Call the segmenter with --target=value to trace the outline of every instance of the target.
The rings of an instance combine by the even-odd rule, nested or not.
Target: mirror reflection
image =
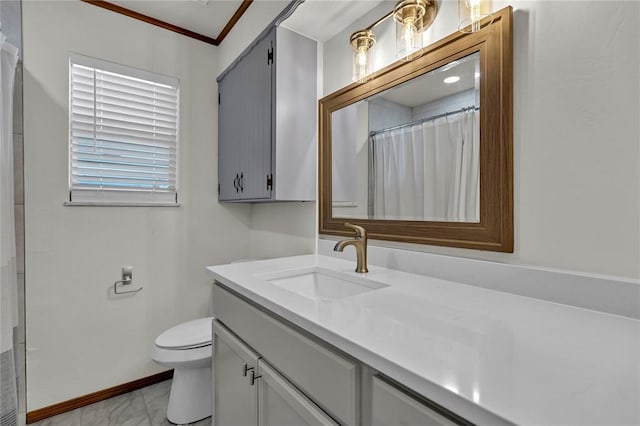
[[[331,118],[332,170],[332,214],[333,218],[458,222],[479,222],[480,96],[480,68],[479,53],[474,53],[368,98],[333,112]]]

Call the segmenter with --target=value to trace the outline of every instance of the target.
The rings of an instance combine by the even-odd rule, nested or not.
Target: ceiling
[[[346,28],[352,23],[364,15],[379,4],[385,0],[307,0],[298,6],[294,13],[282,23],[282,26],[318,41],[323,42],[331,38]]]
[[[242,3],[242,0],[142,0],[110,0],[111,3],[170,24],[216,39],[231,18]]]
[[[479,63],[479,55],[475,53],[459,60],[450,63],[442,67],[438,68],[386,91],[374,96],[373,98],[380,97],[396,103],[410,107],[414,107],[464,91],[475,88],[476,82],[476,68]],[[445,84],[443,79],[450,76],[457,76],[461,78],[458,82],[451,84]]]
[[[253,1],[274,1],[270,0],[113,0],[106,1],[98,0],[81,0],[89,3],[195,38],[215,45],[219,44],[231,28]],[[322,42],[326,41],[349,26],[353,22],[364,15],[385,0],[305,0],[282,25],[292,30]]]
[[[82,0],[90,3],[149,22],[145,17],[150,17],[157,21],[152,23],[160,26],[164,23],[192,32],[189,36],[196,38],[204,36],[206,42],[218,45],[234,24],[253,1],[274,1],[270,0],[114,0],[107,1],[91,0]],[[321,42],[327,41],[386,0],[306,0],[281,24],[285,27]],[[411,107],[424,104],[474,87],[477,58],[472,56],[459,60],[375,96],[384,98]],[[461,77],[459,82],[452,84],[444,84],[442,80],[449,75],[457,75]],[[131,15],[128,11],[136,12]]]

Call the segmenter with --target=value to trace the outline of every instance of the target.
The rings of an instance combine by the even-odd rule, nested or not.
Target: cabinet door
[[[216,426],[252,426],[257,425],[257,386],[251,383],[251,377],[256,374],[258,356],[248,348],[217,321],[213,321],[213,414]]]
[[[374,376],[372,383],[372,426],[451,426],[460,424],[449,419],[405,393]]]
[[[271,197],[271,192],[267,187],[267,175],[271,174],[272,156],[272,74],[273,64],[269,57],[269,53],[273,48],[274,32],[263,39],[241,60],[236,69],[232,71],[242,75],[243,81],[239,94],[242,105],[240,114],[232,120],[239,126],[240,136],[239,140],[240,182],[241,188],[240,199],[267,199]]]
[[[259,426],[338,426],[336,422],[274,370],[261,358],[258,363],[259,378],[257,382],[259,386],[258,390],[259,398]]]
[[[218,113],[218,177],[219,191],[218,200],[223,201],[235,200],[239,198],[238,180],[240,175],[239,152],[238,145],[240,138],[241,123],[238,119],[241,115],[241,100],[237,95],[242,87],[242,76],[238,73],[230,72],[219,82],[218,89],[219,100]]]
[[[252,347],[274,367],[321,406],[342,424],[350,426],[356,426],[360,424],[358,412],[358,378],[360,374],[357,362],[346,358],[324,345],[313,340],[293,329],[278,319],[274,318],[231,293],[216,283],[213,288],[213,314]]]

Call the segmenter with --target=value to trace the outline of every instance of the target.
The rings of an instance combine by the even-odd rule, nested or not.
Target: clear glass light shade
[[[487,0],[458,0],[458,28],[460,32],[467,33],[473,33],[478,31],[483,27],[491,23],[490,2]]]
[[[373,69],[373,56],[374,51],[373,47],[375,43],[375,37],[371,31],[361,31],[352,35],[351,39],[351,43],[353,50],[353,68],[352,81],[362,83],[370,79]]]
[[[372,55],[373,51],[363,49],[354,53],[353,64],[353,81],[358,82],[365,82],[372,73]]]
[[[380,18],[365,29],[356,32],[351,35],[350,41],[353,51],[353,71],[352,78],[354,82],[365,82],[372,77],[374,59],[373,55],[376,38],[372,29],[387,19],[392,17],[396,24],[396,54],[398,58],[409,61],[419,58],[423,52],[423,32],[433,23],[438,11],[438,5],[436,0],[399,0],[392,11]]]
[[[413,19],[408,19],[403,22],[396,22],[396,55],[398,59],[410,60],[415,59],[422,55],[423,42],[422,33]]]
[[[393,16],[396,26],[396,54],[397,58],[405,60],[413,60],[421,56],[423,51],[423,31],[430,26],[434,19],[437,12],[437,3],[433,0],[402,0],[395,5]]]

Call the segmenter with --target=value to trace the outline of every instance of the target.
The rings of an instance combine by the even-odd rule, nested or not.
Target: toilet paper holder
[[[143,287],[138,288],[138,289],[122,291],[118,291],[118,286],[119,284],[123,286],[132,284],[132,266],[126,266],[122,268],[122,279],[114,282],[113,286],[113,290],[115,294],[126,294],[137,293],[141,291]]]

